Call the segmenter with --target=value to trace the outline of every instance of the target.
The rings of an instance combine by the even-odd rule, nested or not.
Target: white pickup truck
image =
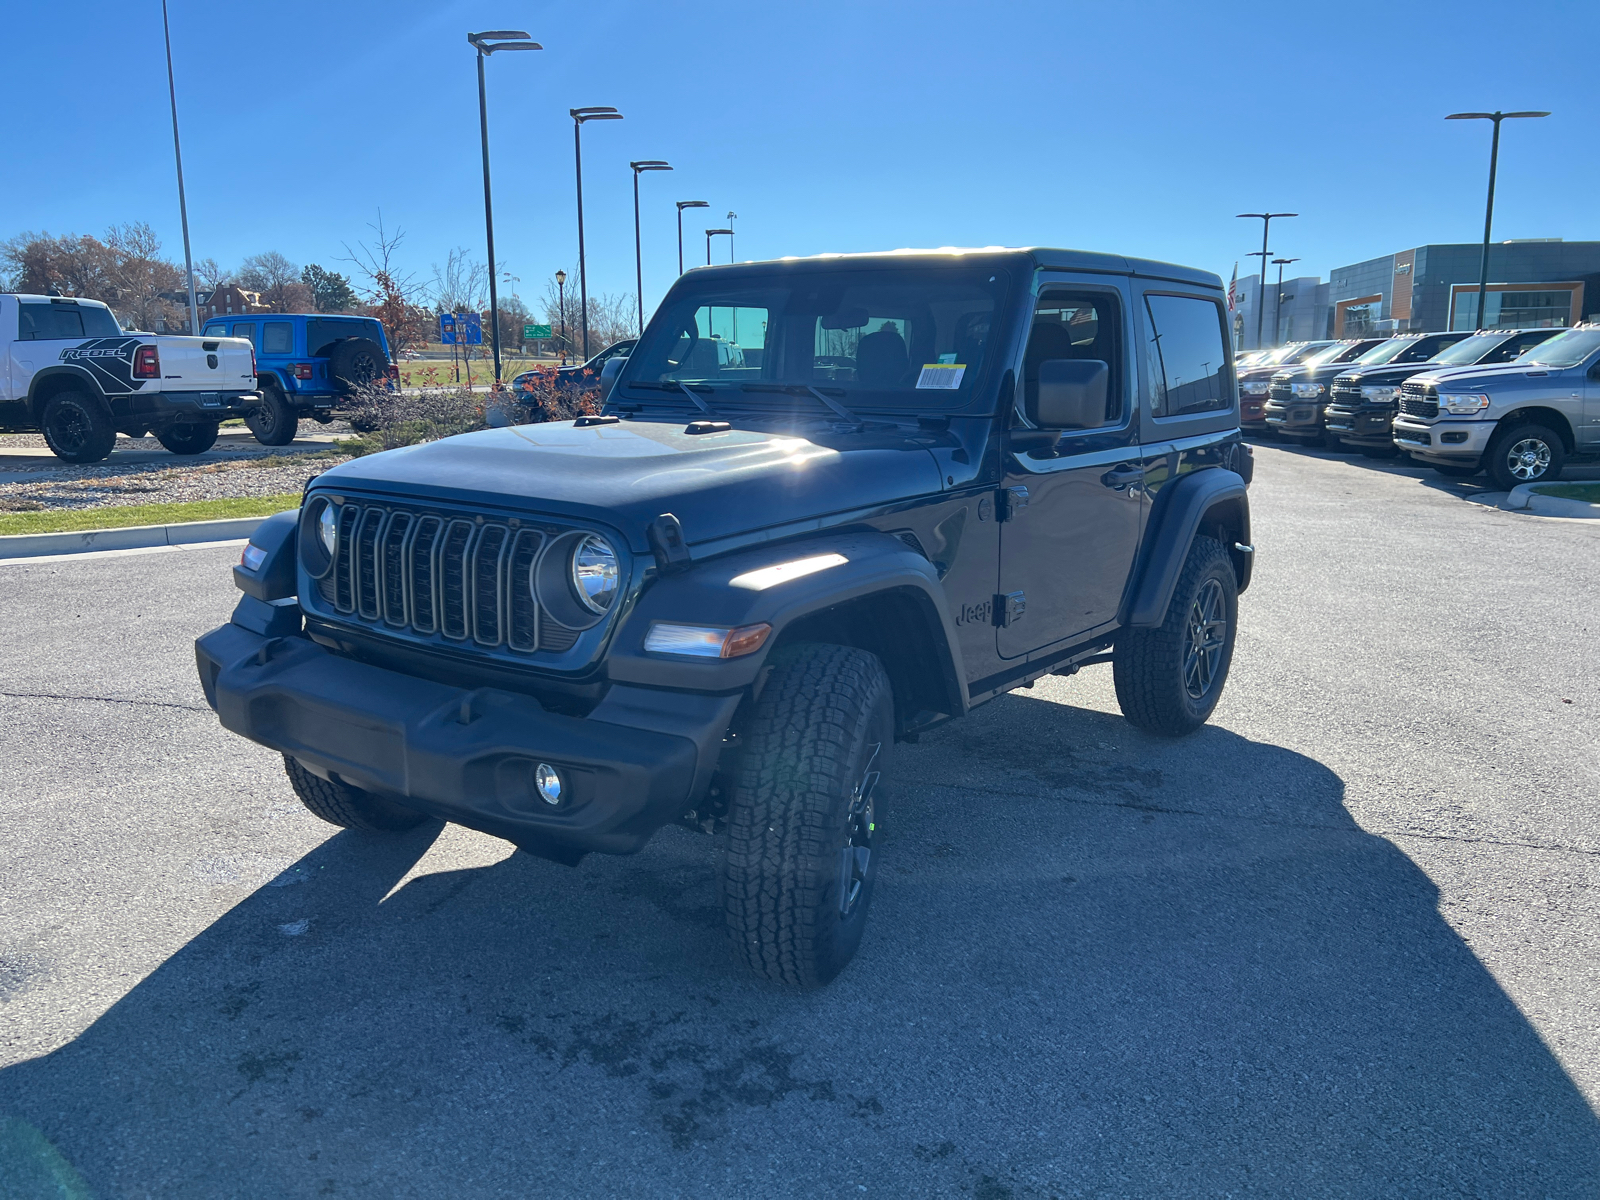
[[[183,456],[201,453],[213,446],[220,420],[242,416],[259,404],[253,347],[247,339],[148,334],[124,331],[107,305],[88,299],[0,293],[0,432],[41,432],[54,455],[73,463],[100,462],[113,450],[118,432],[134,437],[152,432],[166,449]]]

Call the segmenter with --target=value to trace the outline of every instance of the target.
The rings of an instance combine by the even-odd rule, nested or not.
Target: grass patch
[[[1561,483],[1536,486],[1532,489],[1536,494],[1600,504],[1600,482],[1587,482],[1585,483]]]
[[[39,533],[117,528],[272,515],[299,506],[301,497],[298,492],[260,497],[235,498],[175,503],[163,503],[80,510],[57,510],[0,514],[0,536]]]

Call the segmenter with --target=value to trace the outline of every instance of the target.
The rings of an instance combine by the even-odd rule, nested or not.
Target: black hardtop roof
[[[1090,251],[1037,247],[993,247],[971,248],[942,247],[935,249],[905,249],[881,252],[819,255],[696,267],[685,272],[685,276],[713,272],[720,274],[769,274],[774,268],[804,270],[840,265],[934,265],[956,261],[1000,264],[1023,270],[1043,269],[1127,275],[1161,279],[1222,291],[1222,281],[1217,274],[1175,264]]]

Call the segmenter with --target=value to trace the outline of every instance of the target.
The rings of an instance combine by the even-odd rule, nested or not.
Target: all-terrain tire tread
[[[286,772],[297,795],[308,810],[325,822],[348,829],[376,832],[400,831],[420,823],[426,817],[379,797],[342,783],[323,779],[307,770],[291,756],[284,755]]]
[[[1197,727],[1179,697],[1189,602],[1201,579],[1220,560],[1231,574],[1233,566],[1221,541],[1201,534],[1193,540],[1162,625],[1153,629],[1131,629],[1119,634],[1113,657],[1113,680],[1118,703],[1125,717],[1138,728],[1163,736],[1181,736]]]
[[[791,985],[816,986],[821,945],[816,922],[833,882],[830,838],[852,752],[878,692],[892,686],[875,655],[845,646],[814,644],[792,648],[779,662],[754,707],[744,733],[744,755],[738,771],[736,799],[729,813],[723,877],[724,907],[729,931],[750,968],[764,977]]]

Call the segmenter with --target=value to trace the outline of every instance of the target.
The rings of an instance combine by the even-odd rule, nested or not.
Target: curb
[[[1555,517],[1600,519],[1600,504],[1546,495],[1536,490],[1541,484],[1524,484],[1513,488],[1499,506],[1506,510],[1527,512],[1537,515]]]
[[[186,545],[239,539],[250,535],[267,517],[252,517],[159,525],[18,535],[0,536],[0,559],[24,558],[84,552]]]

